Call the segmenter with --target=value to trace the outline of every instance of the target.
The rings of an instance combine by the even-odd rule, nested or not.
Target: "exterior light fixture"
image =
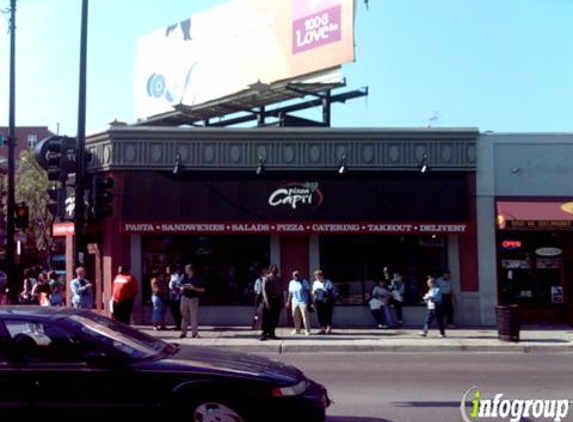
[[[420,171],[421,173],[425,173],[428,172],[429,169],[428,160],[427,154],[424,153],[420,162]]]
[[[346,159],[346,154],[344,154],[340,157],[338,171],[339,174],[343,174],[347,172]]]
[[[255,172],[258,175],[260,175],[264,173],[265,169],[264,164],[264,160],[261,154],[260,156],[259,154],[258,165]]]
[[[174,175],[176,175],[180,173],[182,169],[181,160],[181,154],[179,153],[177,153],[174,167],[172,171]]]

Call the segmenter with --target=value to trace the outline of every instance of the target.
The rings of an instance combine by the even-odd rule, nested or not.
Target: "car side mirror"
[[[99,366],[97,367],[105,366],[109,366],[114,361],[111,356],[105,353],[99,352],[89,352],[84,355],[85,362],[86,362],[88,366]]]

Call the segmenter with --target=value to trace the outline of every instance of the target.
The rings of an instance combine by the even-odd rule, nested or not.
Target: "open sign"
[[[504,249],[509,250],[513,250],[518,249],[522,247],[522,241],[518,240],[505,240],[501,243],[501,247]]]

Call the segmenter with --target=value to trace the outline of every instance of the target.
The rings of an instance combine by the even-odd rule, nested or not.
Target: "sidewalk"
[[[149,326],[136,326],[141,330],[164,340],[185,345],[197,345],[249,352],[279,353],[328,352],[437,352],[450,351],[459,352],[463,351],[472,352],[573,352],[573,327],[562,326],[556,327],[524,327],[520,333],[520,342],[515,343],[498,340],[497,330],[493,328],[469,328],[451,329],[446,331],[447,338],[439,338],[437,329],[430,330],[428,337],[424,338],[418,335],[419,329],[408,328],[400,329],[335,329],[332,335],[291,335],[292,328],[279,328],[277,332],[278,340],[258,341],[259,333],[247,327],[200,327],[200,338],[189,338],[179,339],[179,331],[155,331]]]

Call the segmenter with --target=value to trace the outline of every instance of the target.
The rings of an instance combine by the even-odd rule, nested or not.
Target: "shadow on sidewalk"
[[[256,330],[254,330],[250,327],[245,326],[243,327],[236,327],[212,326],[202,327],[200,326],[201,331],[222,332],[256,332]]]
[[[328,416],[326,420],[326,422],[393,422],[393,421],[386,419],[367,417],[362,417],[342,416]]]
[[[406,407],[427,408],[453,408],[460,407],[460,401],[407,401],[405,402],[393,402],[392,404],[397,407]]]
[[[294,340],[299,341],[303,340],[312,341],[341,341],[350,340],[354,341],[359,340],[376,340],[377,338],[373,336],[366,337],[359,335],[313,335],[309,336],[301,335],[290,335],[279,335],[277,341],[284,341]],[[260,334],[258,333],[244,333],[246,334],[221,335],[214,337],[205,337],[207,338],[211,338],[233,340],[231,339],[242,340],[248,339],[255,340],[259,340]],[[384,339],[385,336],[381,336],[380,339]]]

